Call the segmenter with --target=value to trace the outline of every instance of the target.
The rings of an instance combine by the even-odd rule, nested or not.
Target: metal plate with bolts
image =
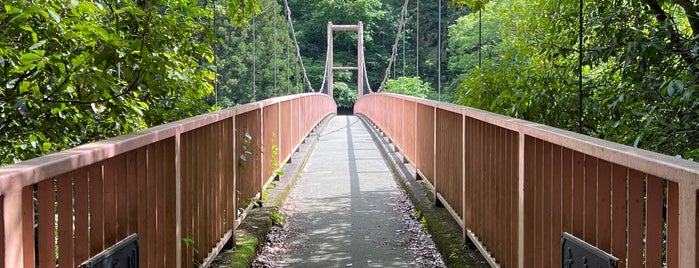
[[[582,267],[608,268],[617,267],[619,260],[615,257],[608,253],[607,253],[568,233],[564,232],[561,237],[561,267],[566,268],[584,268]]]
[[[87,268],[139,268],[139,239],[137,234],[133,234],[122,240],[114,245],[89,259],[81,264],[80,267]]]

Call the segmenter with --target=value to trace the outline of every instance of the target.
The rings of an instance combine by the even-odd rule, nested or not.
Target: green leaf
[[[47,10],[52,19],[57,23],[60,23],[61,19],[61,17],[52,9],[50,8]]]
[[[43,150],[46,151],[50,151],[52,147],[52,144],[49,142],[44,142],[43,145]]]
[[[26,53],[21,55],[20,57],[20,61],[23,65],[27,65],[33,63],[42,57],[42,56],[32,52],[28,53]]]
[[[31,85],[32,84],[28,81],[22,81],[22,83],[20,85],[19,90],[20,94],[24,94],[24,93],[28,92]]]
[[[670,96],[674,96],[676,92],[679,92],[683,90],[684,88],[684,84],[682,81],[678,80],[673,80],[668,84],[667,93]]]
[[[36,50],[42,46],[48,41],[46,40],[41,40],[39,41],[30,47],[29,46],[29,50]]]
[[[4,7],[7,15],[17,14],[22,12],[22,9],[15,7],[14,7],[11,5],[5,5]]]
[[[184,237],[182,239],[182,243],[185,244],[186,247],[188,247],[194,244],[194,240],[190,238]]]

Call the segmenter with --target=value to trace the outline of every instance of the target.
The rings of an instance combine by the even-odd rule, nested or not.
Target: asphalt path
[[[354,116],[335,116],[321,134],[320,138],[305,167],[293,192],[296,205],[294,217],[289,223],[300,231],[287,239],[292,249],[283,255],[283,261],[287,267],[414,267],[414,257],[408,249],[409,234],[402,232],[401,212],[396,209],[396,193],[400,190],[387,163],[386,163],[363,122]]]

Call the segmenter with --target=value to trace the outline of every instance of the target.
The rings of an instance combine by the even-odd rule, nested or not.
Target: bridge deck
[[[401,220],[401,212],[397,210],[397,197],[400,191],[391,171],[387,165],[363,122],[354,116],[336,116],[328,125],[322,133],[318,143],[301,175],[299,182],[293,192],[296,212],[290,223],[293,228],[302,230],[287,241],[292,249],[284,257],[284,262],[290,266],[317,267],[404,267],[410,265],[415,258],[408,251],[409,234],[401,230],[406,227]]]

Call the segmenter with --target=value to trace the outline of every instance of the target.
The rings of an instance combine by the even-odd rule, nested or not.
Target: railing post
[[[265,173],[265,151],[267,150],[266,145],[264,129],[265,124],[264,119],[264,105],[259,105],[257,109],[258,116],[259,120],[258,122],[260,139],[260,163],[259,176],[260,184],[261,188],[259,190],[261,195],[264,190],[265,182],[266,184]]]
[[[467,242],[467,234],[466,213],[467,209],[466,194],[466,157],[467,153],[466,149],[466,116],[461,113],[462,123],[462,154],[461,158],[462,162],[462,216],[461,214],[463,224],[462,227],[462,240],[464,244]]]
[[[232,197],[229,202],[231,202],[232,212],[232,225],[231,229],[233,233],[231,237],[231,244],[235,245],[236,243],[235,236],[234,232],[236,228],[236,221],[238,220],[238,216],[237,211],[238,211],[237,202],[238,198],[237,183],[238,163],[239,159],[236,154],[237,146],[237,139],[236,141],[237,132],[236,121],[237,111],[234,111],[230,119],[232,122],[232,147],[232,155],[233,163],[228,163],[233,165],[232,183],[231,187],[233,188],[232,193]]]
[[[518,240],[517,253],[518,268],[524,268],[524,194],[525,166],[525,134],[519,131],[518,162],[518,216],[517,221],[518,227],[517,242]]]
[[[679,236],[679,253],[679,267],[696,267],[697,262],[696,249],[696,245],[697,227],[696,223],[697,205],[697,188],[695,182],[687,180],[685,180],[679,183],[679,202],[680,206],[679,211],[679,232],[677,232]]]
[[[418,154],[417,151],[418,145],[417,147],[418,141],[416,135],[417,135],[418,127],[418,108],[417,101],[413,101],[414,107],[414,115],[413,113],[415,123],[413,127],[414,128],[414,132],[413,132],[415,137],[412,138],[414,139],[413,146],[413,155],[412,159],[416,167],[417,167],[417,159],[416,159]],[[416,178],[417,176],[417,170],[416,172]]]
[[[25,257],[23,240],[24,236],[23,219],[23,207],[22,203],[23,197],[22,190],[17,190],[3,196],[3,204],[4,236],[5,258],[4,263],[5,267],[24,267],[24,261]]]
[[[437,158],[436,160],[437,150],[437,145],[436,141],[437,137],[437,110],[436,106],[432,106],[433,110],[433,122],[432,127],[433,133],[432,146],[433,144],[432,151],[432,159],[433,157],[432,164],[433,162],[432,172],[431,176],[433,176],[434,197],[433,198],[434,204],[439,204],[438,194],[437,187],[438,182],[437,181],[438,179],[436,175],[435,177],[436,171],[436,166]]]
[[[182,233],[182,220],[181,179],[182,179],[181,168],[182,163],[181,158],[181,139],[182,129],[179,125],[176,129],[175,140],[175,216],[176,220],[175,237],[176,241],[175,246],[175,252],[176,250],[175,258],[176,268],[182,267],[182,247],[181,243]]]

